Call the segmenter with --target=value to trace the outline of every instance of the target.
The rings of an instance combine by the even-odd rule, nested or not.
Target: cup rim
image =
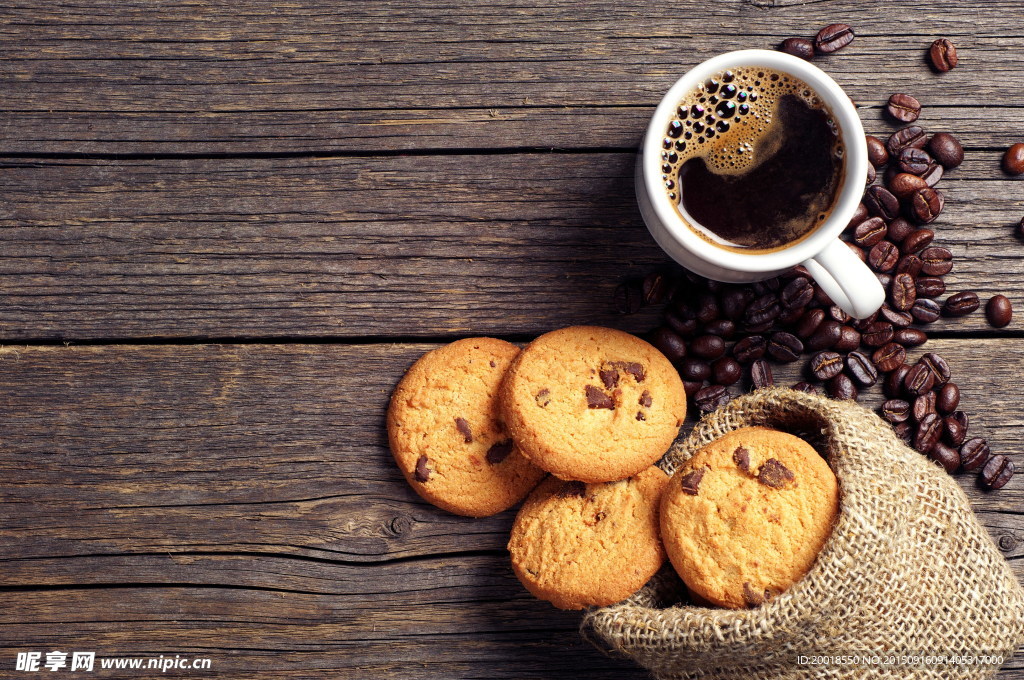
[[[789,268],[814,257],[845,229],[862,199],[867,176],[867,150],[862,123],[852,100],[832,78],[818,67],[800,58],[778,51],[757,49],[728,52],[704,61],[690,69],[670,87],[655,110],[644,138],[641,161],[644,165],[644,184],[653,208],[662,224],[674,240],[701,259],[722,267],[741,272],[768,272]],[[665,192],[661,178],[661,141],[666,127],[682,97],[708,76],[726,69],[750,65],[763,66],[785,72],[804,81],[815,90],[833,113],[844,140],[844,179],[839,196],[830,215],[814,232],[791,246],[772,252],[743,253],[720,248],[701,238],[685,224]]]

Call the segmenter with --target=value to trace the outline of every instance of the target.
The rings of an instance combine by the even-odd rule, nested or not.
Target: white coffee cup
[[[689,270],[711,279],[726,282],[750,282],[771,278],[797,265],[803,265],[832,300],[855,318],[865,318],[877,310],[884,301],[885,291],[874,274],[838,237],[852,218],[864,193],[868,163],[864,131],[854,104],[836,82],[821,70],[805,60],[780,52],[764,50],[742,50],[722,54],[693,67],[669,89],[654,113],[640,148],[636,168],[636,192],[643,219],[654,238],[671,257]],[[843,141],[845,170],[837,199],[829,216],[810,234],[779,250],[745,253],[719,247],[699,236],[684,221],[685,210],[668,197],[662,176],[662,139],[680,101],[699,84],[718,73],[742,66],[760,66],[792,75],[808,84],[832,112]]]

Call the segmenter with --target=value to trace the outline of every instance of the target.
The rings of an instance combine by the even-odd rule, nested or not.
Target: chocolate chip
[[[682,492],[694,496],[698,495],[698,488],[707,468],[702,468],[688,473],[682,476],[680,482]]]
[[[585,388],[588,406],[589,408],[594,409],[600,408],[605,409],[614,410],[615,406],[614,400],[608,395],[592,385],[586,385]]]
[[[426,455],[421,455],[417,460],[415,467],[415,471],[414,476],[415,480],[421,483],[424,483],[428,481],[431,471],[428,465],[428,459]]]
[[[607,370],[599,370],[599,376],[606,389],[612,389],[618,385],[619,377],[619,372],[613,369],[609,369]]]
[[[612,362],[612,366],[616,367],[624,372],[633,376],[637,383],[645,381],[645,371],[643,365],[637,362],[631,362],[618,361]]]
[[[486,454],[486,459],[489,464],[499,464],[509,456],[513,449],[513,443],[511,439],[506,441],[495,443],[489,448]]]
[[[772,594],[770,590],[766,589],[762,591],[753,588],[749,582],[744,582],[743,587],[743,598],[748,607],[754,607],[759,606],[771,599]]]
[[[645,415],[642,411],[638,411],[635,418],[638,421],[643,421],[647,420]]]
[[[758,476],[758,481],[763,484],[772,488],[782,488],[786,483],[795,480],[795,475],[779,461],[774,458],[770,458],[761,466]]]
[[[473,439],[472,431],[468,421],[458,416],[455,420],[456,427],[459,433],[463,435],[465,443],[472,443]]]
[[[550,402],[550,390],[547,388],[542,388],[535,396],[535,400],[538,406],[542,407],[546,407]]]
[[[648,391],[644,390],[641,395],[639,399],[639,404],[644,407],[650,407],[653,402],[652,397]]]
[[[586,497],[586,483],[579,481],[566,481],[563,485],[557,495],[562,498],[575,497]]]
[[[749,452],[744,446],[738,446],[733,453],[733,459],[739,468],[741,470],[745,473],[750,473],[750,461]]]

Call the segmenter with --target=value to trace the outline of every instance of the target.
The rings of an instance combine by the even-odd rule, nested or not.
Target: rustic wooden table
[[[97,655],[211,658],[211,671],[169,670],[166,675],[262,678],[643,678],[642,670],[594,651],[577,634],[578,614],[558,611],[526,594],[510,571],[505,548],[512,512],[481,521],[455,517],[424,503],[405,485],[388,452],[383,421],[388,394],[420,353],[458,337],[486,334],[522,341],[556,327],[585,322],[643,332],[656,325],[656,310],[624,318],[611,313],[612,290],[626,277],[643,275],[666,261],[641,224],[632,193],[633,150],[660,95],[688,67],[719,52],[745,47],[773,48],[783,37],[812,35],[824,24],[844,20],[858,31],[854,45],[818,62],[856,99],[869,132],[889,133],[880,106],[894,90],[915,94],[924,103],[923,125],[958,133],[968,150],[965,164],[942,181],[948,197],[936,238],[957,256],[949,289],[1008,294],[1024,314],[1024,247],[1012,227],[1024,213],[1024,191],[998,170],[1001,151],[1022,138],[1024,61],[1018,1],[678,0],[671,2],[387,2],[259,1],[13,0],[0,5],[0,288],[0,677],[14,677],[16,651],[94,651]],[[978,315],[939,323],[929,347],[950,359],[975,431],[1021,464],[1022,321],[995,332]],[[998,493],[983,493],[962,477],[979,517],[1024,577],[1024,474]],[[960,47],[961,66],[941,76],[926,68],[925,48],[942,35]],[[1024,678],[1020,654],[999,678]]]

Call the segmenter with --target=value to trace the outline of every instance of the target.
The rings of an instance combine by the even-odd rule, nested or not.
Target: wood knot
[[[1010,534],[1004,534],[998,538],[998,547],[1005,552],[1009,552],[1013,550],[1017,547],[1018,541],[1014,535]]]
[[[391,519],[386,526],[386,533],[395,537],[399,537],[408,532],[412,527],[412,521],[406,516],[400,515]]]

